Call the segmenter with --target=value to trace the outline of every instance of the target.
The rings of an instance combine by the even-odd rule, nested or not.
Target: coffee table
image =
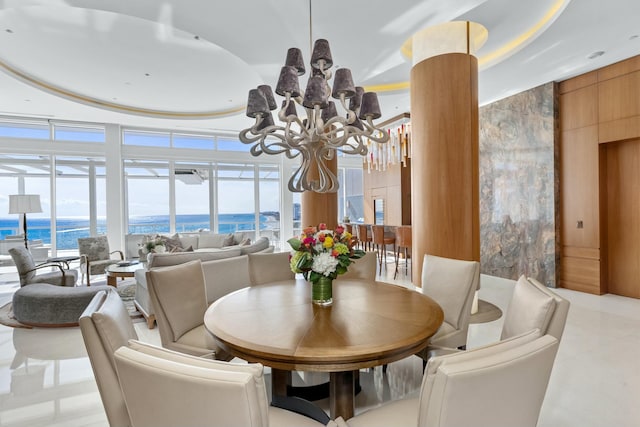
[[[325,307],[312,305],[310,285],[303,280],[271,283],[245,288],[222,297],[211,305],[205,314],[204,324],[221,348],[233,355],[251,362],[258,362],[272,368],[272,388],[273,404],[286,399],[292,370],[330,372],[329,396],[331,419],[340,416],[347,420],[354,415],[355,378],[359,369],[386,364],[413,355],[427,346],[430,338],[443,323],[443,311],[435,301],[423,294],[403,287],[371,281],[343,280],[339,278],[333,282],[333,305]]]
[[[117,278],[134,277],[135,271],[139,269],[144,267],[144,263],[135,263],[135,264],[123,266],[119,266],[118,264],[112,264],[108,266],[105,270],[107,278],[107,284],[114,287],[117,287]]]

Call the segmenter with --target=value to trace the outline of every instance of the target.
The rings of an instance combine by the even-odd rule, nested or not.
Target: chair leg
[[[400,247],[398,247],[396,253],[395,266],[394,279],[395,281],[398,271],[399,259],[400,251]]]

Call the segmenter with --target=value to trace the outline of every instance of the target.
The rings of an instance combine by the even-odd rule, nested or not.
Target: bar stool
[[[385,268],[386,266],[386,246],[392,244],[393,244],[393,252],[396,253],[396,244],[395,246],[396,239],[394,235],[385,234],[385,227],[382,225],[371,225],[372,242],[376,249],[378,254],[379,267],[381,271],[382,265],[382,260],[384,256]]]
[[[397,226],[395,231],[396,243],[397,250],[396,253],[395,268],[394,279],[396,278],[398,271],[399,260],[401,249],[404,253],[405,263],[405,275],[409,274],[408,273],[408,262],[409,252],[412,246],[412,231],[410,225]]]
[[[371,248],[371,244],[372,240],[371,235],[369,231],[369,227],[365,224],[357,224],[356,227],[358,240],[361,247],[365,251]]]

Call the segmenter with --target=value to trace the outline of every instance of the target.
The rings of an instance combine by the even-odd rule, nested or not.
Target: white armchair
[[[435,300],[443,309],[445,318],[443,324],[430,341],[430,345],[462,348],[466,346],[469,323],[473,298],[479,283],[480,273],[479,263],[475,261],[468,261],[444,258],[431,255],[425,255],[423,264],[422,277],[422,292]]]
[[[345,421],[339,418],[327,426],[371,427],[386,426],[455,427],[459,426],[490,427],[535,427],[544,398],[559,343],[552,335],[541,336],[537,330],[493,345],[430,359],[424,374],[420,397],[395,401],[365,412]]]
[[[129,347],[121,347],[115,354],[116,366],[125,400],[133,425],[137,427],[156,426],[219,426],[223,427],[246,426],[275,426],[318,427],[324,425],[305,416],[269,405],[262,364],[236,364],[199,358],[132,341]]]

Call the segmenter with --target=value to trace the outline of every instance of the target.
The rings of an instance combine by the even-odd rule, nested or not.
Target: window
[[[126,182],[127,194],[128,226],[129,233],[168,233],[170,228],[169,217],[170,212],[169,201],[169,162],[155,161],[139,161],[127,160],[124,167]]]
[[[169,133],[126,130],[123,133],[123,145],[130,145],[154,147],[170,147],[170,137]]]
[[[50,139],[49,123],[30,123],[26,122],[22,123],[18,122],[0,122],[0,137],[28,138],[39,139]]]
[[[211,229],[210,214],[210,184],[209,175],[211,168],[210,164],[206,163],[176,163],[174,167],[175,180],[176,232],[188,232]]]
[[[177,134],[172,134],[172,144],[174,148],[202,149],[206,149],[213,150],[215,146],[215,141],[213,136],[206,137],[206,136],[189,135]]]
[[[89,127],[71,126],[53,124],[54,134],[54,139],[60,141],[77,141],[82,142],[105,143],[105,129],[98,127],[93,128]]]

